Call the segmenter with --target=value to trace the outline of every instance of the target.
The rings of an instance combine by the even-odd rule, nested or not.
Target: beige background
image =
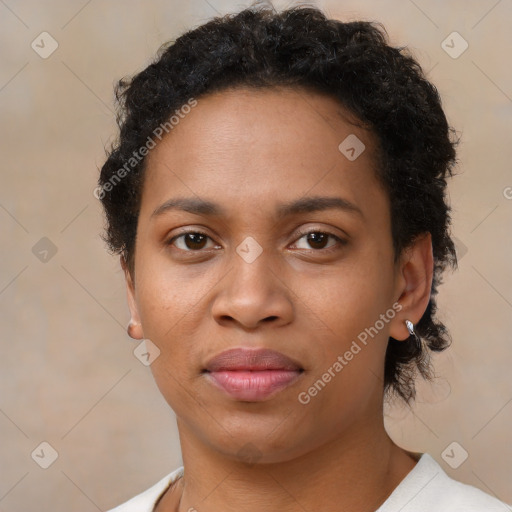
[[[109,256],[99,236],[102,224],[100,204],[92,195],[105,147],[115,133],[112,85],[116,79],[146,67],[159,45],[215,15],[241,9],[247,2],[221,0],[161,1],[1,1],[0,6],[0,103],[1,121],[0,258],[1,353],[0,364],[0,511],[7,512],[46,510],[57,512],[105,510],[142,491],[181,463],[174,417],[155,386],[150,373],[132,354],[137,344],[124,333],[128,318],[124,286],[117,259]],[[436,359],[439,379],[434,386],[423,386],[413,412],[389,409],[386,423],[393,438],[407,449],[430,452],[451,475],[512,503],[512,381],[511,377],[512,283],[512,172],[511,168],[512,68],[510,64],[512,4],[509,0],[406,1],[340,0],[317,2],[333,18],[381,20],[395,44],[409,45],[440,90],[450,122],[462,132],[459,175],[451,185],[450,192],[461,259],[459,271],[447,277],[440,295],[442,315],[453,334],[453,347]],[[36,465],[30,454],[45,440],[59,453],[56,462],[45,470]],[[470,46],[457,60],[449,56],[440,45],[453,30],[459,32]],[[48,31],[60,46],[48,59],[42,59],[30,46],[42,31]],[[458,469],[450,469],[440,454],[455,440],[470,454]],[[58,251],[42,262],[33,248],[43,236],[49,238]],[[276,7],[293,5],[276,1]]]

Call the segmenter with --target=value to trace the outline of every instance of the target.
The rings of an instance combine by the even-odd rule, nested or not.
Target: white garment
[[[428,454],[424,453],[415,466],[406,476],[376,512],[512,512],[512,507],[474,487],[454,480],[447,475],[439,464]],[[108,512],[153,512],[155,505],[159,498],[171,484],[183,475],[184,468],[181,466],[147,490]]]

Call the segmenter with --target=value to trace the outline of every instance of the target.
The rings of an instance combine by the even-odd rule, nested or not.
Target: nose
[[[235,254],[232,268],[221,282],[220,287],[212,306],[212,314],[217,323],[223,325],[236,324],[246,330],[253,330],[265,324],[271,324],[276,327],[286,325],[292,321],[294,312],[293,304],[291,300],[292,292],[285,284],[283,278],[283,273],[277,269],[273,269],[264,251],[255,261],[248,263]]]

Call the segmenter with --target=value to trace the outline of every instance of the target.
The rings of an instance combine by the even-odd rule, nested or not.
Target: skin
[[[433,261],[430,235],[421,236],[394,263],[389,200],[375,173],[375,136],[352,122],[356,121],[334,98],[300,89],[281,88],[260,90],[235,89],[200,97],[197,106],[149,153],[142,195],[133,276],[124,262],[133,338],[151,340],[161,351],[151,368],[158,387],[176,415],[186,475],[165,493],[156,508],[157,512],[186,511],[298,511],[311,510],[369,512],[378,508],[416,463],[411,454],[395,444],[385,431],[383,420],[383,384],[385,352],[389,335],[400,341],[408,337],[404,319],[417,323],[426,309],[430,295]],[[237,401],[212,386],[202,372],[209,358],[231,347],[270,347],[299,362],[304,371],[296,382],[263,402]],[[324,374],[365,328],[371,326],[397,302],[402,308],[306,406],[296,398]],[[357,207],[361,213],[333,208],[277,218],[276,207],[307,196],[341,197]],[[174,208],[152,215],[167,200],[184,197],[213,201],[225,210],[223,215],[196,214]],[[355,134],[367,147],[355,161],[349,161],[337,147],[349,134]],[[264,251],[249,264],[235,250],[250,235]],[[207,234],[207,239],[174,239],[185,230]],[[312,240],[299,231],[304,230],[338,236]],[[246,455],[248,444],[257,455],[254,461]]]

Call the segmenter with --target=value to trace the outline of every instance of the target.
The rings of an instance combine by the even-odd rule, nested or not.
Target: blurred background
[[[110,256],[100,238],[103,222],[99,201],[92,195],[105,154],[104,148],[116,135],[113,108],[113,82],[146,67],[161,44],[217,15],[240,10],[251,2],[220,0],[160,1],[36,0],[0,0],[0,146],[1,156],[0,221],[0,296],[1,318],[0,395],[0,511],[102,512],[141,492],[182,463],[174,416],[155,386],[149,369],[133,353],[138,344],[126,335],[128,315],[123,278],[117,258]],[[453,347],[435,358],[438,379],[431,385],[420,384],[415,408],[386,407],[386,426],[392,438],[406,449],[430,453],[450,475],[512,504],[512,379],[510,369],[512,350],[512,141],[512,67],[510,63],[512,8],[511,0],[336,0],[313,2],[330,16],[343,20],[373,20],[383,22],[394,45],[408,45],[438,88],[450,123],[461,133],[459,174],[449,186],[460,269],[446,276],[439,297],[441,316],[452,332]],[[276,1],[279,10],[298,3]]]

